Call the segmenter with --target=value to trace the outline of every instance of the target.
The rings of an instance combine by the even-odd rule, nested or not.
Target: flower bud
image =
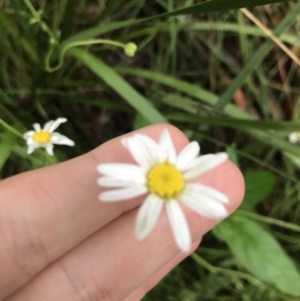
[[[137,45],[134,43],[130,43],[132,42],[128,43],[127,43],[124,48],[124,50],[125,54],[129,57],[133,57],[134,56],[137,49]]]

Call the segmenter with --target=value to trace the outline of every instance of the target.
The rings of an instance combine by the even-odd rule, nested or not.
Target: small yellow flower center
[[[184,187],[185,183],[181,173],[177,168],[172,165],[168,163],[161,163],[163,164],[158,164],[153,167],[149,172],[147,176],[147,182],[148,188],[150,192],[156,194],[165,200],[169,200],[178,196],[181,192]]]
[[[46,131],[40,130],[42,131],[36,132],[33,136],[33,138],[34,142],[39,143],[49,143],[51,138],[51,133],[50,133]]]

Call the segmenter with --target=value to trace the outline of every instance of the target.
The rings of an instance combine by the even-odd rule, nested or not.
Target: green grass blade
[[[260,47],[252,56],[251,58],[245,66],[227,89],[220,98],[216,106],[217,109],[223,109],[227,103],[231,100],[234,94],[242,85],[250,73],[254,71],[261,62],[265,56],[270,50],[274,44],[272,40],[266,40]],[[300,13],[300,2],[293,7],[293,8],[278,25],[274,30],[274,35],[278,36],[286,30],[293,24]]]
[[[172,120],[189,122],[196,123],[211,125],[228,127],[242,130],[256,129],[264,131],[267,130],[275,130],[292,132],[293,131],[300,131],[300,121],[285,122],[273,121],[250,120],[246,120],[234,118],[227,118],[211,116],[201,116],[193,114],[177,113],[172,113],[166,115],[168,119]]]
[[[166,123],[167,119],[145,98],[141,95],[111,68],[105,64],[100,60],[91,54],[84,50],[77,48],[73,48],[68,52],[82,62],[93,72],[100,78],[109,86],[113,89],[122,97],[143,116],[151,123]]]
[[[0,171],[9,157],[15,145],[17,138],[17,136],[12,133],[8,131],[3,134],[2,139],[0,143]]]
[[[216,125],[234,128],[244,132],[265,143],[279,150],[287,151],[299,157],[299,146],[291,144],[290,142],[269,132],[265,132],[266,129],[288,130],[292,130],[300,128],[299,122],[280,122],[258,121],[230,119],[211,117],[178,113],[174,113],[172,114],[167,114],[166,116],[169,120],[176,121],[201,124]]]
[[[197,22],[190,24],[188,21],[183,23],[176,23],[174,26],[174,30],[183,31],[219,31],[239,33],[239,34],[256,36],[263,37],[268,37],[263,31],[255,26],[245,25],[241,26],[238,24],[230,22]],[[162,23],[158,23],[153,26],[140,29],[133,31],[121,38],[126,41],[132,40],[138,37],[145,36],[162,32],[168,32],[170,28],[169,24]],[[279,37],[282,42],[288,43],[292,45],[296,45],[300,46],[300,42],[299,38],[296,34],[284,33],[279,36]]]
[[[21,35],[17,26],[8,18],[4,12],[0,8],[0,24],[1,30],[4,34],[4,30],[8,33],[13,36],[14,40],[14,41],[19,42],[24,50],[33,62],[38,62],[39,60],[38,56],[35,49],[25,37],[25,35]]]
[[[164,14],[159,16],[161,17],[163,16],[167,17],[180,15],[199,14],[197,13],[211,12],[225,10],[237,9],[245,7],[249,7],[258,6],[276,3],[285,2],[289,0],[232,0],[212,0],[185,8],[176,10],[170,13]]]
[[[210,105],[214,105],[218,102],[218,97],[210,92],[196,85],[188,83],[179,79],[166,75],[156,72],[146,70],[142,69],[130,68],[118,68],[117,70],[123,73],[145,78],[153,81],[173,88],[178,91],[183,92],[190,96],[194,97]],[[253,117],[246,112],[239,109],[235,105],[228,104],[225,109],[225,112],[232,117],[247,119],[252,119]]]

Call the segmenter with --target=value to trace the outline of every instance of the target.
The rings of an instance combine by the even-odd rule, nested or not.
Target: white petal
[[[51,143],[62,145],[74,146],[75,145],[74,141],[73,141],[67,137],[56,132],[54,132],[51,136]]]
[[[189,229],[186,218],[178,202],[174,200],[169,200],[166,205],[167,215],[169,219],[171,227],[175,240],[176,244],[182,251],[187,252],[189,251],[191,243],[191,237]]]
[[[47,151],[48,155],[53,156],[53,145],[54,144],[51,143],[47,144],[45,148],[46,148],[46,153]]]
[[[208,154],[204,155],[197,157],[191,162],[187,165],[185,169],[187,170],[192,168],[198,165],[203,163],[207,160],[214,157],[216,155],[212,154]]]
[[[161,151],[165,160],[169,161],[171,164],[175,164],[176,158],[176,151],[173,143],[169,133],[167,129],[164,129],[161,133],[158,144]]]
[[[128,179],[117,179],[113,177],[101,177],[99,178],[98,178],[97,182],[99,186],[108,187],[120,187],[135,186],[137,183],[133,181],[129,181]]]
[[[36,132],[40,131],[41,129],[41,128],[40,124],[36,123],[32,125],[34,126],[33,127]]]
[[[200,163],[184,173],[184,175],[183,175],[185,180],[190,180],[195,178],[199,176],[216,167],[224,162],[228,159],[228,157],[227,153],[219,153],[213,156],[214,157],[209,158],[202,163]]]
[[[32,137],[35,133],[35,131],[31,131],[33,130],[29,131],[23,134],[23,138],[27,140],[28,138]]]
[[[179,154],[176,161],[176,164],[175,164],[178,169],[182,171],[186,170],[187,166],[194,161],[197,156],[198,156],[200,149],[198,142],[194,141],[190,143],[179,153]]]
[[[51,120],[45,124],[43,128],[43,130],[49,132],[49,130],[51,127],[54,121],[52,120]]]
[[[121,141],[122,145],[126,148],[128,148],[128,137],[126,138],[121,139]]]
[[[112,178],[125,180],[132,181],[136,183],[141,183],[145,184],[146,182],[146,177],[144,172],[143,169],[136,165],[131,164],[119,163],[108,163],[104,164],[101,164],[97,166],[97,168],[98,172],[106,176],[112,177]]]
[[[113,202],[118,201],[131,199],[144,194],[148,191],[147,187],[142,185],[133,185],[135,186],[128,187],[121,189],[110,190],[103,192],[99,195],[99,200],[105,202]]]
[[[223,204],[208,196],[203,195],[199,195],[192,193],[188,193],[184,192],[180,197],[180,201],[189,207],[196,212],[204,216],[215,219],[222,218],[226,217],[229,214]]]
[[[128,137],[130,138],[126,138],[126,142],[123,143],[126,144],[126,145],[132,156],[138,164],[139,165],[143,168],[147,170],[148,170],[151,165],[147,151],[142,143],[140,143],[140,141],[134,137]]]
[[[34,144],[30,144],[28,147],[27,152],[29,154],[33,153],[33,152],[37,147],[38,149],[38,146],[35,142]]]
[[[137,218],[135,226],[135,235],[138,240],[142,240],[148,236],[152,231],[154,228],[158,219],[164,203],[160,198],[155,195],[151,194],[146,197],[143,203],[140,207],[137,214]]]
[[[53,122],[49,128],[49,132],[52,132],[59,127],[60,124],[65,122],[68,120],[65,118],[59,118],[54,121]]]
[[[33,137],[28,137],[26,141],[26,142],[28,146],[32,144],[37,144],[33,139]]]
[[[161,152],[157,143],[151,138],[145,135],[141,134],[135,134],[134,137],[141,145],[143,145],[148,156],[148,159],[151,165],[152,165],[159,162],[163,162],[164,160],[163,156]]]
[[[224,203],[228,203],[229,201],[228,197],[224,194],[217,190],[211,187],[198,183],[189,183],[187,184],[186,185],[185,190],[188,194],[190,192],[194,194],[199,195],[200,198],[202,194],[203,194],[216,200],[217,201]]]

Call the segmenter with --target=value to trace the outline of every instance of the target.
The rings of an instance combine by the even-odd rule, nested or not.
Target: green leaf
[[[0,170],[2,169],[5,163],[9,157],[15,145],[17,138],[17,136],[12,133],[8,131],[4,133],[2,137],[2,141],[0,143]]]
[[[265,170],[253,170],[247,172],[244,176],[246,189],[245,194],[244,202],[252,206],[254,206],[258,203],[265,199],[273,190],[276,184],[276,178],[272,172]]]
[[[84,50],[78,48],[74,48],[70,50],[70,54],[77,58],[78,60],[83,62],[86,66],[100,78],[109,86],[113,89],[122,97],[143,116],[151,123],[168,123],[167,119],[152,105],[150,101],[145,98],[140,94],[130,85],[111,68],[105,64],[100,60],[88,52]]]
[[[274,237],[265,229],[256,222],[243,217],[233,215],[214,228],[213,232],[219,239],[225,241],[234,255],[240,263],[242,265],[255,276],[263,281],[274,285],[283,292],[295,296],[300,296],[300,275],[294,263]]]

